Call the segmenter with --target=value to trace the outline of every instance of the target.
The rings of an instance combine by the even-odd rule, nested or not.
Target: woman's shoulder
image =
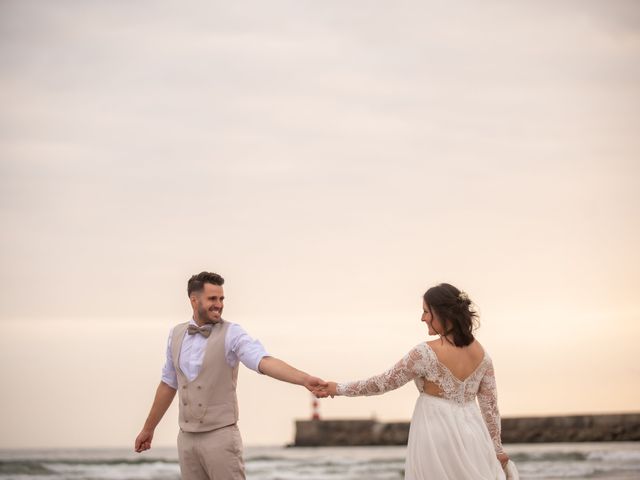
[[[492,359],[491,358],[487,349],[475,338],[469,346],[474,348],[478,350],[477,351],[479,355],[483,360],[489,361]]]
[[[481,363],[485,365],[488,368],[492,368],[493,364],[492,359],[488,351],[478,340],[474,340],[474,344],[478,347],[482,353],[482,357]]]
[[[423,357],[427,356],[430,349],[427,343],[428,342],[421,342],[419,343],[414,345],[407,353],[408,356],[417,357],[415,356]]]
[[[418,350],[430,350],[431,348],[431,344],[434,342],[432,341],[422,341],[414,346],[413,349]]]
[[[407,356],[416,360],[420,359],[425,360],[430,359],[434,357],[434,353],[427,341],[424,341],[417,344],[413,347],[411,349],[407,354]]]
[[[486,354],[487,352],[485,347],[478,340],[474,338],[470,345],[478,349]]]
[[[423,373],[432,363],[433,354],[432,353],[426,342],[420,342],[412,347],[404,356],[400,362],[402,365],[419,374]]]
[[[447,343],[442,339],[436,339],[424,342],[427,347],[433,350],[439,350],[442,346],[446,349],[451,349],[456,350],[453,345]],[[456,347],[459,349],[477,348],[482,351],[484,348],[478,341],[478,340],[474,338],[471,343],[463,347]]]
[[[453,350],[458,350],[460,351],[465,350],[469,353],[473,352],[472,355],[478,361],[491,363],[491,357],[486,349],[475,337],[470,344],[463,347],[456,347],[454,348],[447,345],[443,345],[442,339],[437,339],[426,342],[424,342],[425,347],[437,357],[438,353],[444,353],[446,356],[446,349],[450,352]]]

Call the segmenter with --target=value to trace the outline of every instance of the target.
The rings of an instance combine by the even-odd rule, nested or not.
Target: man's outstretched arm
[[[313,392],[317,391],[319,387],[324,387],[328,386],[327,382],[317,377],[312,376],[293,367],[280,359],[270,356],[265,356],[260,361],[258,367],[260,372],[278,380],[305,386],[309,391]]]
[[[161,381],[156,391],[155,397],[149,414],[141,431],[135,441],[135,452],[141,452],[150,449],[154,431],[156,427],[171,404],[176,393],[176,389]]]

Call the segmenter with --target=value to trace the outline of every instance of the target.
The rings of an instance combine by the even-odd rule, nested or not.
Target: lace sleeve
[[[501,420],[497,403],[497,391],[494,368],[491,362],[480,382],[477,395],[478,403],[484,420],[493,442],[496,453],[504,453],[501,441]]]
[[[378,395],[398,388],[402,386],[419,375],[418,368],[425,355],[418,345],[411,350],[399,361],[392,367],[383,373],[363,380],[337,384],[337,394],[347,396],[363,396]]]

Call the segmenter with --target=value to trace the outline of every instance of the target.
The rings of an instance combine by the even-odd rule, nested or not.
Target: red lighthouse
[[[314,396],[312,396],[312,420],[320,420],[319,408],[319,404],[318,399]]]

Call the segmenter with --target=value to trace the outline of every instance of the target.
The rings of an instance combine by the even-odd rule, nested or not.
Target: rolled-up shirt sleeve
[[[233,368],[240,361],[248,368],[262,374],[258,367],[263,357],[270,356],[260,341],[251,337],[240,325],[232,323],[229,327],[225,341],[226,359],[228,364]]]
[[[177,376],[173,362],[171,352],[171,343],[173,328],[172,328],[169,333],[167,344],[166,353],[166,360],[162,370],[161,381],[173,388],[176,389],[178,388]]]

